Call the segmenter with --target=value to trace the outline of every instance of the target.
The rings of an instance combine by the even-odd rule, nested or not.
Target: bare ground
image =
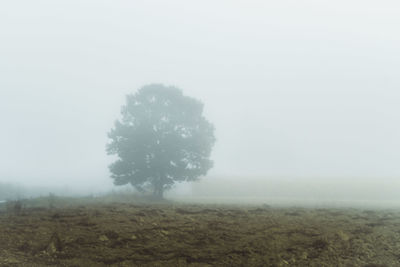
[[[396,210],[325,209],[287,208],[273,208],[266,206],[195,205],[181,204],[93,204],[60,208],[30,208],[15,212],[0,212],[0,266],[362,266],[367,267],[390,266],[400,266],[400,211]]]

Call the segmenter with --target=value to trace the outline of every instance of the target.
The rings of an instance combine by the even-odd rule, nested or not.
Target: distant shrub
[[[56,202],[56,198],[57,198],[55,194],[51,193],[49,193],[48,200],[48,204],[50,209],[56,208],[55,207]]]
[[[23,206],[22,202],[21,200],[17,200],[15,201],[8,201],[6,204],[6,209],[8,213],[10,213],[18,215],[22,212]]]

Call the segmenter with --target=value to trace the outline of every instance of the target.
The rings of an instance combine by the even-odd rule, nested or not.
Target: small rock
[[[16,264],[20,263],[19,260],[18,260],[14,258],[7,258],[9,259],[5,259],[5,262],[12,264]]]
[[[169,232],[165,230],[161,230],[160,232],[164,235],[168,235],[169,233]]]
[[[49,254],[53,254],[62,250],[62,243],[60,238],[58,234],[55,231],[51,237],[50,242],[47,247],[46,250]]]
[[[55,254],[53,253],[57,252],[57,250],[55,245],[52,241],[47,247],[46,251],[50,254]]]
[[[108,241],[109,240],[106,235],[101,235],[99,238],[100,241],[105,242],[103,241]]]
[[[338,231],[337,234],[342,241],[348,241],[350,238],[347,234],[342,231]]]
[[[136,240],[137,238],[137,236],[133,234],[131,237],[131,239]]]

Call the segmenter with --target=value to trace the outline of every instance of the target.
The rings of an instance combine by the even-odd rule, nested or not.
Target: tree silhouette
[[[163,198],[164,191],[171,188],[175,182],[186,181],[193,181],[206,174],[213,164],[209,157],[215,141],[214,132],[214,127],[203,115],[203,104],[195,99],[184,95],[180,89],[173,87],[167,87],[160,84],[153,84],[142,87],[136,94],[127,95],[126,102],[121,111],[122,119],[115,122],[115,126],[108,134],[111,141],[107,146],[107,152],[111,155],[117,155],[118,159],[113,163],[109,167],[115,185],[124,185],[129,183],[141,192],[151,190],[155,198]]]

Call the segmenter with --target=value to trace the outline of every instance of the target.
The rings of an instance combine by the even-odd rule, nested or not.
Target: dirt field
[[[267,206],[194,205],[174,204],[116,204],[94,204],[61,208],[28,208],[13,212],[0,212],[0,266],[363,266],[367,267],[388,266],[400,266],[400,211],[392,210],[330,209],[274,208]]]

